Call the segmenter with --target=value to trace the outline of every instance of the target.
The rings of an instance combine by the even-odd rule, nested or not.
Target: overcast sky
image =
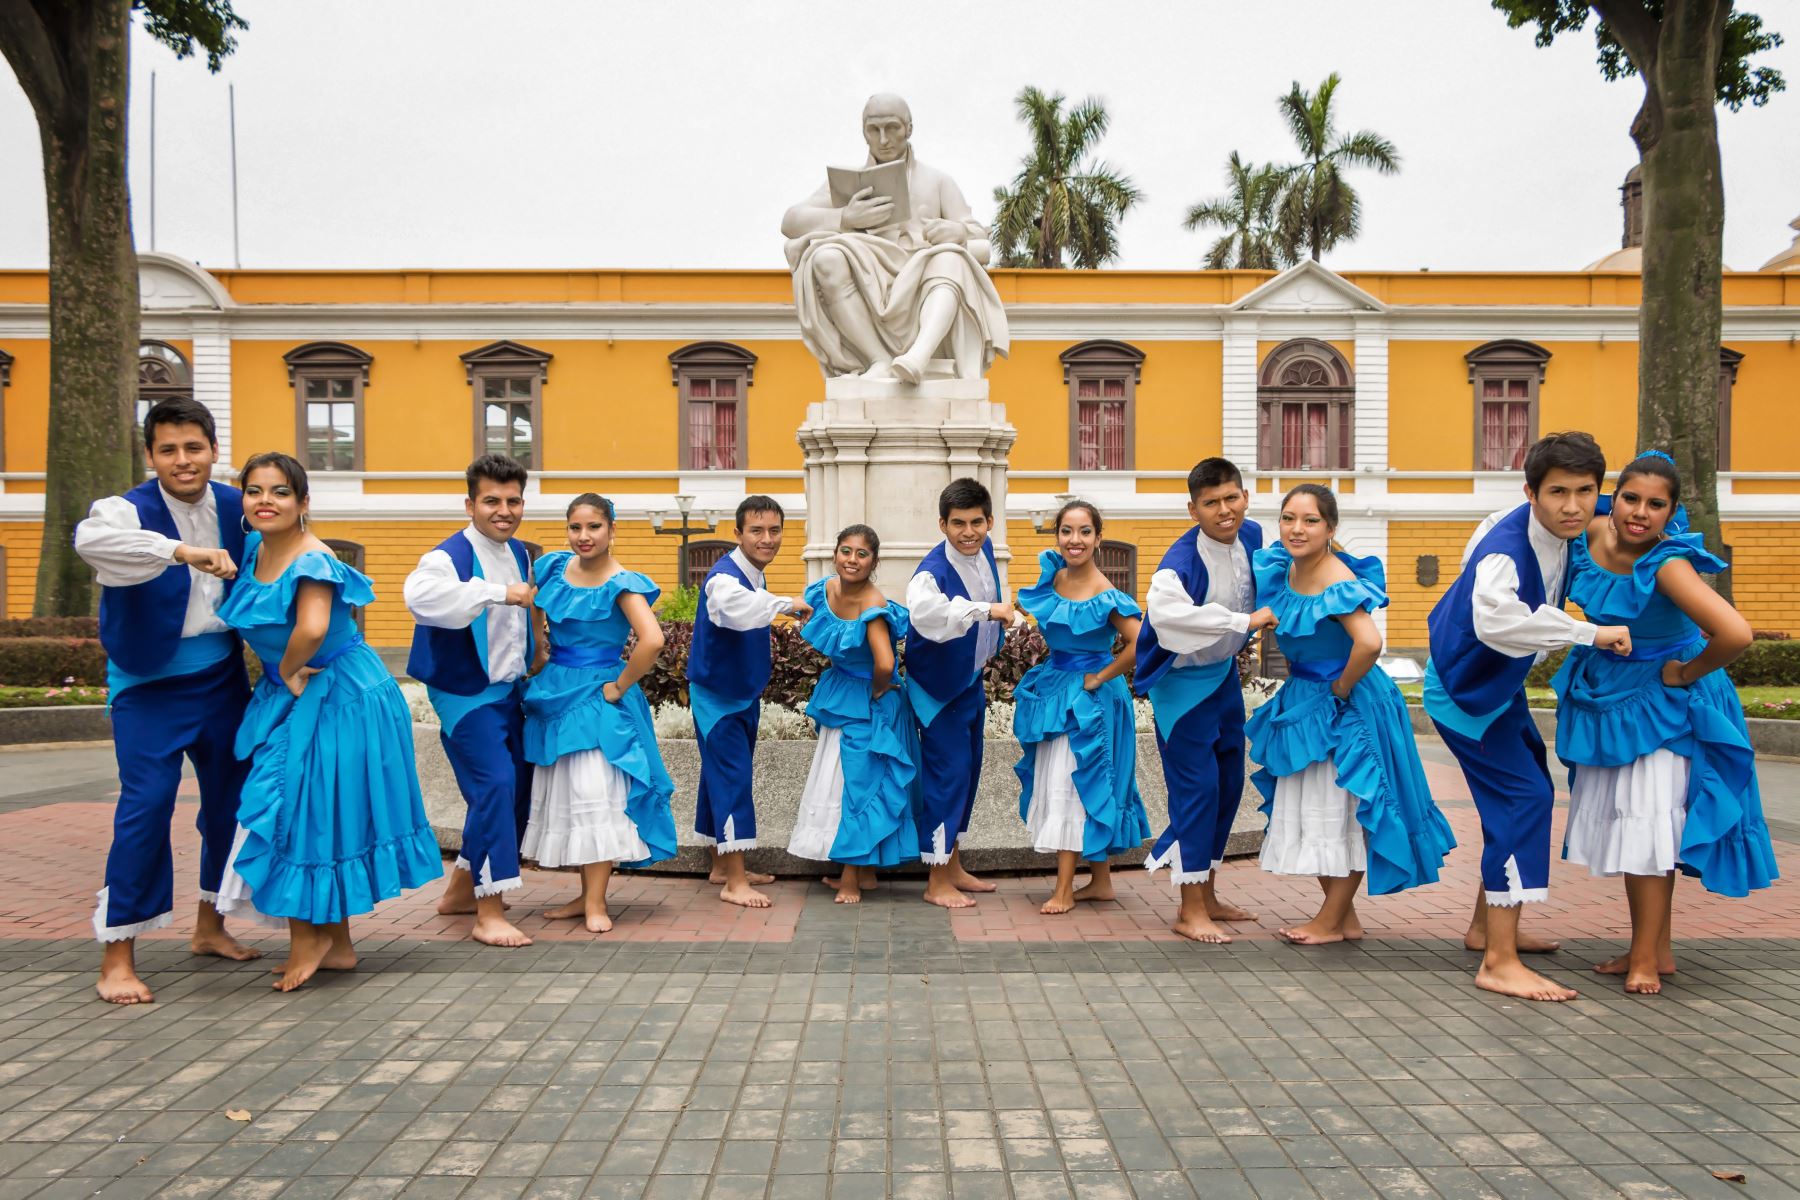
[[[236,84],[242,265],[249,267],[780,267],[782,210],[817,187],[824,165],[860,163],[859,106],[870,92],[893,89],[911,101],[918,155],[952,174],[982,218],[992,217],[992,187],[1012,178],[1026,144],[1011,101],[1023,85],[1105,100],[1113,121],[1100,152],[1147,196],[1122,224],[1120,267],[1194,268],[1208,240],[1180,228],[1187,205],[1222,192],[1226,156],[1283,160],[1293,149],[1274,103],[1295,79],[1309,88],[1336,69],[1341,129],[1371,128],[1393,140],[1404,160],[1398,176],[1355,175],[1365,203],[1362,237],[1325,259],[1335,268],[1577,269],[1619,245],[1618,184],[1637,156],[1627,133],[1642,84],[1601,80],[1589,31],[1541,51],[1482,0],[1214,3],[910,0],[900,5],[788,0],[635,3],[447,0],[235,0],[250,26],[219,76],[134,34],[131,177],[139,248],[150,248],[150,74],[156,72],[156,248],[220,267],[233,263],[226,84]],[[1765,60],[1786,72],[1793,88],[1764,109],[1720,114],[1727,200],[1726,264],[1752,270],[1788,244],[1800,205],[1800,0],[1744,0],[1790,42]],[[9,71],[0,69],[0,267],[42,266],[47,256],[36,121]]]

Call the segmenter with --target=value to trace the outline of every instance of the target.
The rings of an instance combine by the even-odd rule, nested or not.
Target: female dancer
[[[1313,920],[1277,932],[1290,943],[1309,945],[1360,939],[1363,933],[1352,903],[1366,872],[1370,895],[1388,894],[1436,880],[1442,861],[1456,840],[1429,793],[1403,696],[1385,672],[1373,670],[1383,642],[1371,612],[1388,604],[1383,567],[1376,558],[1355,558],[1331,546],[1339,515],[1334,494],[1322,485],[1302,484],[1285,495],[1279,517],[1281,543],[1254,555],[1257,595],[1277,617],[1276,636],[1290,667],[1290,678],[1247,722],[1251,758],[1262,766],[1252,780],[1266,798],[1262,810],[1269,818],[1260,865],[1270,873],[1318,876],[1325,898]]]
[[[356,964],[348,918],[372,911],[378,902],[442,877],[441,854],[427,819],[415,771],[410,710],[391,674],[355,628],[353,610],[375,599],[371,583],[307,531],[308,479],[303,465],[284,453],[252,456],[240,476],[244,519],[250,530],[238,581],[218,611],[261,659],[263,671],[237,734],[236,755],[251,762],[240,799],[236,838],[216,904],[221,912],[250,907],[264,919],[286,920],[291,944],[275,988],[291,992],[321,969],[348,970]]]
[[[913,717],[895,674],[897,645],[909,632],[905,608],[886,600],[871,579],[879,557],[879,538],[869,526],[854,523],[838,535],[834,557],[835,578],[815,580],[803,596],[813,613],[800,633],[832,663],[816,682],[806,714],[818,727],[818,741],[788,849],[797,857],[841,863],[836,902],[854,905],[875,882],[877,869],[917,859],[920,847],[913,813],[917,778],[918,735]]]
[[[1133,660],[1142,611],[1130,596],[1111,585],[1094,561],[1104,523],[1096,508],[1083,500],[1066,504],[1056,517],[1057,550],[1040,553],[1040,581],[1018,593],[1018,606],[1034,616],[1052,654],[1029,671],[1015,689],[1014,728],[1024,753],[1014,768],[1022,783],[1020,810],[1036,850],[1057,853],[1057,877],[1052,896],[1039,909],[1045,914],[1068,913],[1078,900],[1113,900],[1109,857],[1139,847],[1151,834],[1135,780],[1137,742],[1133,701],[1122,674]],[[1090,864],[1091,881],[1077,892],[1073,879],[1080,859]],[[1113,652],[1116,639],[1123,637],[1123,649]]]
[[[579,866],[583,885],[576,899],[542,914],[551,919],[581,919],[590,933],[605,933],[613,928],[606,895],[615,862],[636,868],[673,857],[678,845],[669,802],[674,788],[659,754],[650,709],[637,683],[651,670],[665,642],[652,608],[660,591],[648,577],[626,569],[611,556],[615,512],[609,500],[588,492],[576,498],[565,512],[570,550],[549,553],[535,563],[538,660],[524,697],[526,758],[534,764],[530,814],[520,853],[543,867]],[[624,644],[631,633],[637,640],[627,660]]]
[[[1594,968],[1603,974],[1623,974],[1626,993],[1654,994],[1661,991],[1661,976],[1676,971],[1670,935],[1675,868],[1696,876],[1712,892],[1739,898],[1778,877],[1740,702],[1723,668],[1750,646],[1748,622],[1699,577],[1725,569],[1726,563],[1704,551],[1700,535],[1686,532],[1678,475],[1668,455],[1648,450],[1620,471],[1610,505],[1572,545],[1570,597],[1595,624],[1629,626],[1632,650],[1623,656],[1576,645],[1553,681],[1558,696],[1557,755],[1573,767],[1564,855],[1567,860],[1587,865],[1594,876],[1623,875],[1633,928],[1629,952]]]

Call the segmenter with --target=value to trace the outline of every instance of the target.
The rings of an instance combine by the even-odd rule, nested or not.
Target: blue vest
[[[1474,630],[1472,599],[1479,562],[1493,554],[1504,554],[1513,561],[1519,581],[1518,594],[1521,601],[1534,609],[1547,603],[1544,582],[1529,536],[1530,522],[1534,520],[1529,503],[1521,505],[1494,525],[1475,547],[1461,573],[1435,605],[1428,619],[1431,665],[1452,702],[1469,714],[1485,714],[1506,705],[1523,688],[1535,656],[1512,657],[1481,643]]]
[[[941,701],[953,700],[969,687],[974,677],[970,672],[981,630],[978,623],[965,634],[949,642],[936,642],[914,631],[904,642],[903,660],[907,679]],[[945,597],[964,599],[971,598],[961,576],[949,561],[947,543],[941,541],[920,563],[916,573],[929,573]],[[999,589],[1000,577],[991,539],[984,539],[982,550]]]
[[[129,587],[102,587],[99,614],[100,640],[110,662],[132,676],[156,676],[176,654],[186,614],[192,577],[188,566],[174,563],[155,578]],[[136,508],[141,527],[179,542],[182,537],[155,478],[130,489],[123,497]],[[222,546],[241,567],[243,560],[242,494],[237,488],[210,482],[216,506]],[[224,581],[224,595],[229,595],[234,581]]]
[[[722,576],[749,590],[757,589],[728,553],[719,559],[704,579],[693,627],[692,641],[687,664],[687,678],[712,692],[733,700],[748,700],[760,695],[768,684],[771,673],[771,632],[768,626],[750,630],[730,630],[717,625],[709,618],[706,592],[713,579]]]
[[[1205,536],[1196,525],[1180,536],[1165,553],[1157,569],[1175,572],[1195,604],[1203,604],[1210,584],[1209,572],[1199,551],[1196,538]],[[1147,611],[1138,636],[1133,686],[1138,695],[1146,695],[1171,667],[1176,655],[1161,647]],[[1252,558],[1263,546],[1262,530],[1257,523],[1245,519],[1240,526],[1238,541],[1243,544],[1247,558]],[[1254,572],[1251,581],[1254,606]]]
[[[488,666],[473,625],[462,629],[449,629],[416,624],[407,669],[411,677],[434,688],[457,695],[469,696],[482,692],[490,686]],[[435,547],[448,555],[460,580],[469,581],[474,575],[475,562],[473,546],[463,532],[459,531]],[[507,543],[517,563],[521,580],[530,581],[531,573],[527,552],[516,539]],[[528,667],[535,647],[535,631],[529,631],[526,645],[526,663]]]

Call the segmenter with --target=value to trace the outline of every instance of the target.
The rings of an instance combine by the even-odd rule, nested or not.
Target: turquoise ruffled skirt
[[[1298,774],[1315,763],[1332,762],[1336,785],[1354,798],[1367,853],[1366,884],[1369,895],[1389,894],[1436,881],[1444,858],[1456,843],[1449,824],[1432,800],[1414,739],[1404,698],[1392,680],[1377,668],[1357,683],[1348,702],[1339,703],[1328,682],[1290,677],[1269,701],[1257,708],[1245,725],[1252,759],[1261,766],[1251,780],[1265,799],[1260,811],[1272,816],[1277,779]]]
[[[876,701],[870,698],[870,681],[833,667],[823,672],[809,700],[806,714],[822,731],[836,729],[836,747],[843,784],[839,798],[815,793],[815,779],[809,778],[806,795],[813,808],[837,802],[836,827],[829,844],[829,861],[850,865],[891,867],[919,859],[918,833],[913,816],[919,743],[916,723],[901,682]],[[802,812],[795,826],[798,840],[807,829],[814,839],[829,829],[829,812]],[[815,756],[814,773],[830,769]]]
[[[626,664],[619,662],[596,668],[550,664],[528,682],[523,702],[525,758],[543,768],[567,755],[596,750],[629,780],[625,812],[650,852],[647,858],[619,864],[630,867],[645,866],[674,857],[678,848],[671,808],[673,783],[665,768],[655,736],[653,717],[640,687],[631,687],[615,705],[604,698],[603,685],[618,678]]]
[[[1014,770],[1021,781],[1020,816],[1029,826],[1034,791],[1056,787],[1060,781],[1036,779],[1039,744],[1065,736],[1074,759],[1073,783],[1085,814],[1081,853],[1084,860],[1097,862],[1140,847],[1152,834],[1135,780],[1137,741],[1135,714],[1129,687],[1122,678],[1113,678],[1091,693],[1083,687],[1084,673],[1056,668],[1046,661],[1031,669],[1015,688],[1014,732],[1024,751]]]
[[[1779,875],[1761,803],[1753,752],[1738,695],[1723,671],[1713,671],[1685,689],[1668,688],[1661,683],[1662,659],[1629,660],[1588,647],[1576,647],[1551,683],[1558,696],[1557,755],[1571,765],[1571,780],[1584,767],[1621,767],[1662,748],[1689,760],[1686,812],[1678,852],[1678,864],[1714,893],[1738,898],[1770,885]],[[1671,657],[1687,660],[1704,648],[1697,642]]]
[[[373,911],[379,902],[442,877],[442,858],[424,809],[415,769],[411,716],[398,686],[373,649],[357,643],[311,678],[299,700],[277,681],[265,676],[255,689],[237,737],[236,756],[252,762],[241,792],[237,840],[220,894],[222,910],[247,900],[261,916],[328,924]]]

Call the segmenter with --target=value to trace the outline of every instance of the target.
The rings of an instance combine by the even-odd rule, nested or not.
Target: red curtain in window
[[[717,470],[738,470],[737,453],[737,421],[738,411],[736,403],[714,403],[713,408],[713,465]]]

